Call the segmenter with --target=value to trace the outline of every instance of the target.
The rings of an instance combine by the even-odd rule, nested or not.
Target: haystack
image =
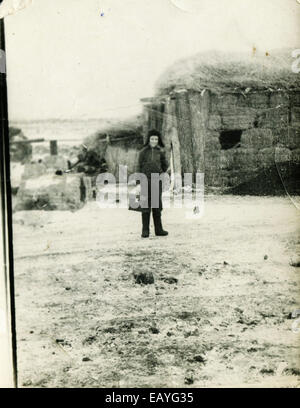
[[[284,91],[299,90],[300,86],[300,82],[299,75],[295,74],[291,68],[292,64],[295,60],[292,56],[292,49],[273,50],[268,53],[260,53],[254,50],[250,53],[230,53],[218,51],[210,51],[199,53],[192,57],[179,60],[168,69],[158,80],[156,84],[156,96],[168,94],[175,90],[186,89],[200,92],[204,89],[209,89],[212,93],[219,94],[238,92],[261,91],[265,90],[276,91]],[[257,101],[253,104],[257,106]]]

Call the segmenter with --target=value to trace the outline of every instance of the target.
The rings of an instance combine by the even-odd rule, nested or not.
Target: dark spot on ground
[[[146,272],[139,271],[133,273],[134,279],[137,284],[153,284],[154,282],[154,276],[152,272],[150,272],[146,271]]]
[[[149,331],[154,334],[158,334],[159,333],[159,329],[155,327],[151,327],[150,326]]]

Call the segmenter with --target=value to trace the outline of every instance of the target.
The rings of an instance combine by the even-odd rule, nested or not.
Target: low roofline
[[[168,98],[173,97],[177,94],[187,92],[193,92],[200,93],[206,90],[215,94],[217,93],[225,95],[226,94],[238,94],[246,96],[247,94],[260,93],[271,93],[269,94],[276,93],[285,92],[287,93],[300,92],[300,88],[282,89],[281,88],[277,89],[270,88],[264,89],[254,89],[250,88],[242,89],[222,90],[221,89],[219,93],[214,90],[207,88],[203,88],[202,90],[188,89],[180,89],[171,91],[168,95],[162,95],[151,97],[146,97],[139,99],[144,105],[156,103],[165,103]]]

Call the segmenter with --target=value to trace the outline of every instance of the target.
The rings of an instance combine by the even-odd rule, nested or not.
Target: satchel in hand
[[[140,187],[139,184],[136,188],[129,193],[129,205],[128,209],[132,211],[142,212],[145,210],[147,210],[147,208],[143,208],[141,207],[141,203],[146,202],[147,198],[140,195]]]

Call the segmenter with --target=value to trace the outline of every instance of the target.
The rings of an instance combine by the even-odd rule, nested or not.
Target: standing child
[[[145,238],[149,237],[149,232],[151,209],[154,223],[155,235],[160,236],[164,236],[169,235],[167,231],[163,230],[161,219],[162,203],[162,184],[161,180],[156,187],[151,190],[151,174],[156,173],[161,174],[167,171],[168,167],[164,149],[164,145],[161,138],[160,132],[156,130],[150,130],[147,136],[147,140],[139,156],[139,165],[138,172],[144,174],[148,181],[147,208],[142,208],[142,222],[143,226],[142,233],[142,237]]]

